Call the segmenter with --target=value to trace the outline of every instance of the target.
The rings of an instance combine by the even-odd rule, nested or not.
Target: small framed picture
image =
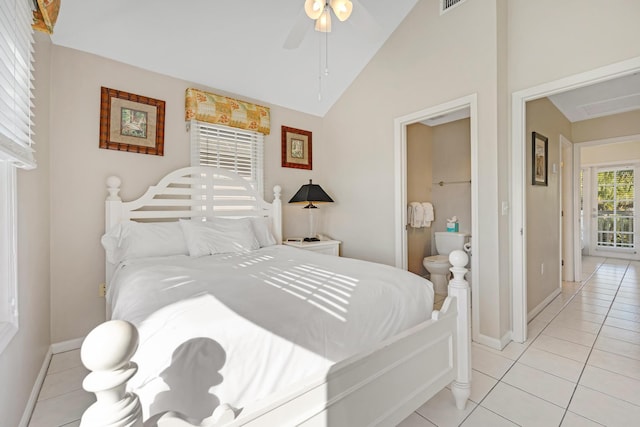
[[[100,137],[99,148],[163,156],[164,138],[165,101],[159,100],[112,89],[101,87]]]
[[[532,132],[532,185],[548,186],[548,138],[536,132]]]
[[[308,131],[282,126],[281,132],[282,144],[282,167],[286,167],[312,170],[312,133]]]

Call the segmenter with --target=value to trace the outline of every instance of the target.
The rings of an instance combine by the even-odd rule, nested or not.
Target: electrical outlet
[[[99,297],[106,297],[106,285],[105,283],[101,283],[99,286]]]

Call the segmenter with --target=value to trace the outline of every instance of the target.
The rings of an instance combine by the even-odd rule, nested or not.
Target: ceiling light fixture
[[[352,13],[353,5],[350,0],[306,0],[304,5],[307,16],[316,21],[315,30],[321,32],[331,32],[331,10],[341,22],[346,21]]]
[[[325,34],[325,53],[324,76],[329,76],[328,55],[328,33],[331,32],[331,13],[332,11],[341,22],[346,21],[352,13],[353,5],[350,0],[305,0],[304,8],[307,16],[315,21],[315,30]],[[322,85],[323,74],[321,70],[318,79],[318,100],[321,101]],[[319,68],[322,69],[322,48],[320,45],[320,55]]]

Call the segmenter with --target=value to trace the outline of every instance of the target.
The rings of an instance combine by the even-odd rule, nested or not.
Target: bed
[[[433,290],[429,282],[407,272],[384,265],[325,255],[281,245],[282,229],[280,187],[274,187],[274,203],[265,202],[242,177],[216,168],[192,167],[171,172],[136,201],[124,202],[119,198],[120,179],[109,177],[104,243],[107,260],[107,321],[93,330],[82,344],[82,361],[91,372],[82,385],[97,396],[97,402],[84,413],[82,425],[126,426],[131,425],[160,426],[273,426],[306,425],[341,426],[396,425],[419,406],[450,383],[457,407],[463,409],[470,392],[469,288],[464,279],[466,253],[452,253],[454,279],[441,310],[433,312]]]

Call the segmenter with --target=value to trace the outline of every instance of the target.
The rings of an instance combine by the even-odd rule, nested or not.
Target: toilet
[[[469,242],[470,236],[468,233],[458,232],[435,232],[435,247],[438,255],[431,256],[423,258],[423,265],[430,274],[430,280],[434,286],[435,294],[447,295],[447,291],[448,281],[447,277],[450,271],[451,265],[448,260],[450,252],[454,250],[463,250],[465,243]]]

